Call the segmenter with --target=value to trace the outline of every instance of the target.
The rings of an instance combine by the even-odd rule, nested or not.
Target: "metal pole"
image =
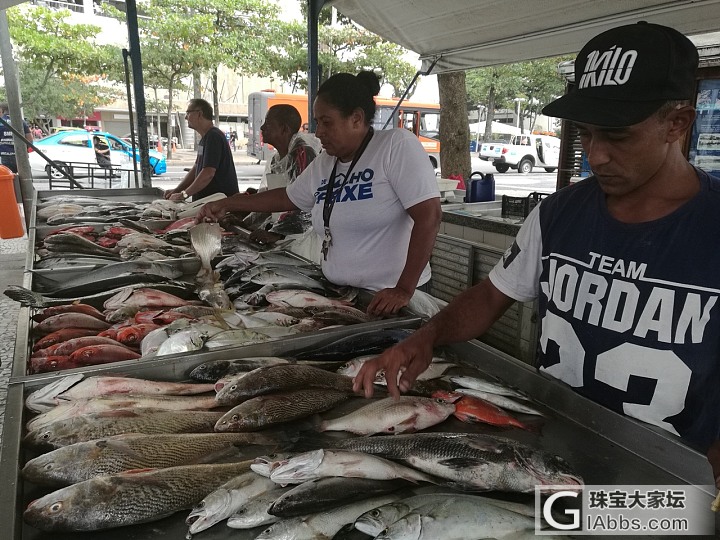
[[[429,75],[436,64],[440,57],[436,57],[428,68],[425,72],[418,70],[411,81],[406,88],[403,94],[396,105],[391,114],[384,125],[382,129],[386,129],[395,116],[402,103],[408,94],[410,89],[413,85],[420,75]]]
[[[142,68],[137,11],[136,0],[126,0],[126,17],[128,28],[128,34],[132,67],[134,93],[136,104],[135,108],[138,118],[138,135],[140,151],[142,174],[142,187],[148,188],[152,187],[152,170],[149,159],[148,130],[144,89],[144,82]]]
[[[316,129],[313,113],[313,103],[319,87],[318,48],[318,26],[319,14],[326,0],[308,0],[308,18],[307,22],[308,28],[308,61],[309,65],[308,70],[308,117],[309,131],[314,133]]]
[[[129,66],[129,61],[130,53],[128,49],[123,48],[122,51],[124,64],[126,84],[126,90],[128,103],[129,119],[131,134],[132,158],[135,182],[135,187],[139,187],[138,169],[137,162],[137,149],[133,113],[131,88]]]
[[[21,105],[21,99],[16,66],[12,54],[12,46],[9,31],[9,27],[5,10],[3,8],[0,12],[0,55],[2,59],[2,64],[7,98],[12,123],[20,129],[14,129],[9,126],[13,132],[16,159],[20,184],[20,196],[23,206],[26,228],[28,227],[31,214],[34,188],[27,150],[27,142],[22,132],[23,120]]]

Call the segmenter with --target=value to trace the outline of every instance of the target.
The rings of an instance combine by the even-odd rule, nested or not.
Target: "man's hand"
[[[368,315],[380,316],[396,314],[401,308],[407,306],[414,292],[409,293],[397,287],[383,289],[377,292],[368,306],[367,311]]]
[[[176,194],[174,190],[166,190],[163,195],[164,199],[168,199],[167,200],[171,199],[172,195]]]
[[[172,201],[176,202],[180,201],[184,201],[185,199],[182,194],[183,193],[172,193],[169,197],[165,197]]]
[[[196,223],[200,223],[210,221],[219,221],[227,212],[225,205],[226,199],[210,202],[203,205],[196,216],[195,221]]]
[[[379,371],[384,370],[388,391],[393,398],[398,399],[401,392],[407,392],[412,386],[417,377],[428,367],[432,360],[433,349],[432,342],[418,334],[409,337],[400,343],[387,350],[381,355],[364,363],[359,372],[354,378],[353,389],[356,393],[363,391],[366,398],[372,397],[374,389],[373,384]],[[398,385],[398,373],[402,374]]]

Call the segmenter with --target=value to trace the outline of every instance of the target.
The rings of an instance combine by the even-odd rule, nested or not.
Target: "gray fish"
[[[284,518],[306,515],[321,512],[356,501],[410,487],[412,484],[403,480],[378,480],[362,478],[326,477],[307,481],[294,487],[278,497],[270,507],[268,513],[272,515]]]
[[[259,396],[248,400],[236,406],[219,419],[214,429],[219,432],[234,431],[256,431],[271,426],[311,416],[330,409],[349,398],[348,392],[328,389],[307,388],[309,389],[290,390],[279,393]]]
[[[223,347],[237,346],[258,343],[262,343],[273,339],[266,334],[249,329],[230,329],[215,334],[208,339],[205,343],[205,347],[210,350]]]
[[[52,235],[45,238],[43,242],[46,248],[52,251],[63,251],[68,246],[83,249],[89,252],[108,255],[115,255],[118,253],[111,249],[103,247],[83,237],[76,234],[60,232]]]
[[[220,433],[190,434],[137,434],[131,433],[77,443],[56,449],[28,461],[22,470],[23,478],[36,484],[67,485],[80,482],[97,476],[114,474],[133,469],[159,468],[213,462],[232,457],[234,461],[251,459],[268,450],[256,445],[275,447],[281,443],[277,438],[266,434]]]
[[[280,518],[269,514],[268,510],[278,497],[290,488],[283,488],[275,484],[276,488],[272,490],[251,498],[244,505],[228,518],[227,523],[228,527],[239,529],[248,529],[271,524],[280,520]]]
[[[187,433],[203,433],[212,432],[217,421],[223,416],[224,412],[204,411],[196,411],[189,415],[184,411],[160,411],[135,408],[131,410],[121,409],[83,415],[55,421],[37,430],[31,431],[25,436],[23,443],[32,446],[46,446],[57,448],[80,442],[127,433],[156,434]]]
[[[402,462],[419,470],[447,480],[448,485],[467,490],[492,490],[518,492],[533,492],[537,485],[583,485],[583,481],[562,458],[509,439],[489,435],[454,433],[419,433],[411,435],[396,435],[392,437],[362,437],[338,441],[338,447],[377,455]]]
[[[262,395],[285,390],[310,387],[332,389],[352,394],[352,378],[310,366],[289,364],[280,364],[256,369],[234,383],[222,388],[215,397],[219,404],[226,405],[234,405],[251,398]]]
[[[93,531],[154,521],[179,511],[191,508],[206,496],[231,478],[249,470],[250,461],[237,463],[183,466],[124,473],[110,476],[101,476],[60,489],[31,502],[24,512],[22,519],[31,526],[43,531],[53,532],[68,531]]]
[[[251,282],[260,285],[265,285],[288,284],[292,285],[296,288],[303,289],[324,291],[325,287],[322,283],[314,279],[308,277],[298,272],[281,268],[274,268],[272,269],[267,269],[252,277]]]
[[[351,336],[341,338],[331,343],[309,350],[293,355],[298,359],[333,360],[348,360],[360,356],[380,353],[409,336],[415,330],[394,328],[390,329],[375,330],[357,333]]]
[[[194,380],[202,382],[215,382],[222,378],[227,377],[241,373],[245,373],[261,367],[280,364],[287,364],[291,362],[286,359],[278,357],[249,357],[230,360],[215,360],[206,362],[199,365],[190,372],[189,377]]]
[[[39,259],[33,263],[33,270],[38,270],[53,269],[79,266],[88,267],[89,271],[103,267],[104,266],[118,261],[117,257],[95,256],[81,254],[67,253],[57,254]]]
[[[330,539],[347,524],[353,522],[360,515],[372,508],[394,501],[398,497],[392,494],[388,494],[362,500],[324,512],[318,513],[305,517],[299,517],[283,520],[272,525],[255,538],[258,540],[291,540],[307,540]]]

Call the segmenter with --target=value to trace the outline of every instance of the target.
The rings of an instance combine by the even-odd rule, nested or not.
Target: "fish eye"
[[[236,414],[232,416],[232,420],[237,421],[239,420],[239,416],[240,415]]]
[[[371,516],[374,517],[379,517],[381,513],[380,512],[378,509],[373,509],[370,513]]]
[[[63,510],[63,505],[62,501],[59,501],[54,503],[48,508],[49,512],[54,514],[59,512]]]
[[[48,471],[53,469],[54,466],[53,463],[48,463],[44,465],[44,470]]]
[[[230,388],[230,390],[235,390],[237,389],[237,385],[232,385]]]
[[[45,440],[49,439],[51,435],[49,431],[47,431],[43,433],[42,434],[40,437],[41,439]]]

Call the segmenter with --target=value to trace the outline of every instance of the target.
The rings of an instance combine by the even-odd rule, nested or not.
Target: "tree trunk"
[[[168,141],[166,151],[167,149],[167,160],[172,159],[172,144],[173,130],[172,126],[173,122],[173,92],[174,86],[172,82],[170,82],[168,90],[169,97],[168,104],[168,114],[167,116],[168,120],[167,124],[168,128]]]
[[[485,132],[483,138],[483,142],[490,142],[492,135],[492,124],[494,120],[495,102],[495,97],[496,97],[494,84],[490,86],[488,97]]]
[[[471,165],[469,147],[469,128],[467,110],[467,96],[465,84],[465,72],[453,72],[438,75],[438,82],[440,106],[441,110],[439,136],[441,143],[440,161],[442,176],[446,178],[451,175],[460,175],[464,178],[468,178],[471,171]]]
[[[218,78],[218,77],[216,68],[212,73],[212,81],[213,101],[214,115],[215,119],[215,123],[218,128],[220,123],[219,106]]]

